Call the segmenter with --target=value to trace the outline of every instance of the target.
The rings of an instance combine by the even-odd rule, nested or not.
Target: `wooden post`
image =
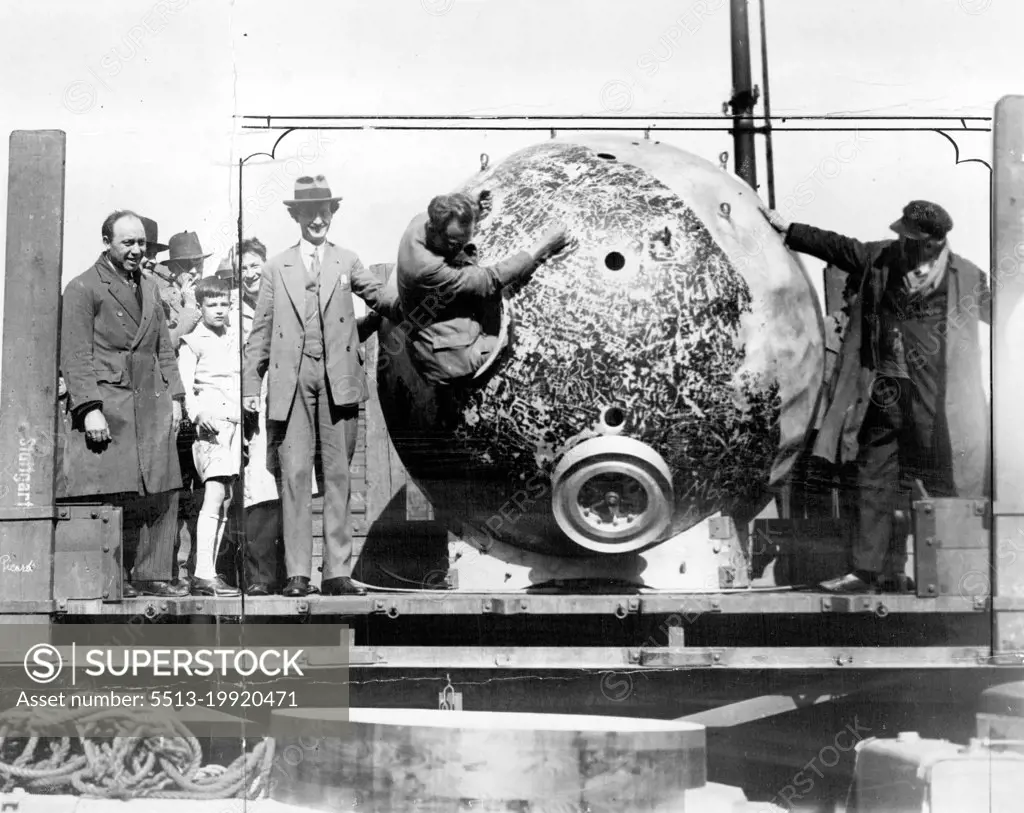
[[[1024,434],[1021,430],[1021,400],[1024,395],[1024,371],[1019,358],[1024,331],[1024,142],[1024,96],[1012,96],[1001,99],[995,109],[992,193],[992,396],[992,438],[994,527],[992,556],[994,625],[993,648],[995,655],[1024,653],[1024,481]]]
[[[10,135],[5,297],[2,342],[2,378],[0,382],[0,460],[3,466],[0,482],[0,609],[9,612],[30,609],[31,604],[51,600],[54,527],[54,488],[57,441],[57,401],[65,179],[66,134],[58,130],[15,131]]]

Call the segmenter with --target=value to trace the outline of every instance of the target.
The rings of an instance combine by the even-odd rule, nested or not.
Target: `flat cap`
[[[889,227],[898,234],[913,239],[944,239],[953,226],[952,219],[946,210],[936,203],[920,200],[910,201],[903,210],[903,216]]]

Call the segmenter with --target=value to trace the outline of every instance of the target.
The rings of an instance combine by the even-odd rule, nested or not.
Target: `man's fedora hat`
[[[236,271],[234,261],[235,248],[233,245],[227,255],[221,260],[215,273],[217,277],[225,280],[232,281],[236,278]]]
[[[332,196],[331,190],[324,175],[303,176],[296,179],[293,199],[284,201],[285,206],[307,203],[335,202],[342,200],[342,196]]]
[[[184,232],[173,235],[170,239],[169,250],[171,255],[163,262],[168,263],[178,261],[194,261],[209,258],[213,253],[204,254],[198,236],[195,232]]]
[[[890,226],[891,230],[902,236],[917,240],[936,239],[943,240],[954,225],[951,217],[944,208],[933,202],[918,200],[910,202],[903,210],[903,216]]]
[[[144,226],[147,244],[147,249],[154,251],[154,253],[161,253],[168,250],[169,246],[158,242],[158,226],[157,222],[147,217],[140,216],[140,219]]]

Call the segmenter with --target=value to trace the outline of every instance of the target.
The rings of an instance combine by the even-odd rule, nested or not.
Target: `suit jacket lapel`
[[[138,324],[142,321],[142,314],[135,294],[121,273],[115,270],[104,253],[96,264],[102,281],[107,284],[111,295],[121,306],[128,315]]]
[[[321,272],[320,301],[321,313],[325,312],[332,296],[338,284],[342,271],[342,264],[333,244],[326,244],[325,247]]]
[[[293,249],[288,252],[283,261],[281,274],[285,289],[292,303],[300,322],[305,320],[305,284],[306,270],[297,244]]]

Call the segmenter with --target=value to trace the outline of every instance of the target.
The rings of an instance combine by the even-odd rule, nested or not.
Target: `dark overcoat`
[[[157,288],[152,280],[144,276],[141,281],[142,308],[130,284],[115,270],[104,252],[92,267],[71,281],[62,298],[61,369],[68,390],[69,412],[63,422],[65,431],[57,477],[57,498],[131,492],[151,494],[181,488],[181,480],[175,434],[172,430],[173,399],[183,398],[184,392]],[[113,441],[100,446],[85,441],[83,407],[99,401]]]
[[[867,243],[803,224],[792,224],[785,240],[790,249],[817,257],[850,274],[849,288],[856,292],[851,302],[849,326],[829,386],[830,399],[813,447],[813,455],[835,463],[855,463],[859,449],[859,436],[869,405],[876,374],[881,325],[880,308],[890,274],[907,265],[898,241],[892,240]],[[989,413],[982,384],[982,363],[979,322],[991,323],[991,296],[987,277],[976,265],[951,252],[947,275],[947,315],[931,342],[935,352],[944,347],[946,377],[941,390],[945,400],[939,422],[946,459],[950,459],[957,496],[965,498],[982,497],[989,493],[990,428]]]

